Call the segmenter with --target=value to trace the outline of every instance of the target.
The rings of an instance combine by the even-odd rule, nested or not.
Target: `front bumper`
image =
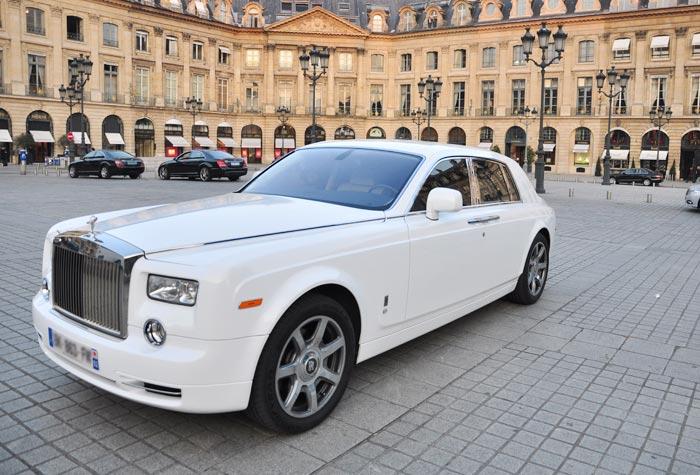
[[[165,345],[156,348],[147,343],[140,328],[129,325],[129,336],[122,340],[96,331],[66,318],[53,309],[50,304],[39,293],[32,302],[33,319],[42,351],[58,365],[80,379],[121,397],[151,406],[177,411],[192,413],[216,413],[242,410],[247,407],[257,361],[267,337],[259,336],[227,340],[201,340],[168,335]],[[53,350],[49,345],[48,327],[67,339],[97,351],[99,362],[99,370],[87,369]],[[144,383],[180,390],[180,397],[149,392]]]
[[[685,197],[686,204],[688,207],[695,208],[700,208],[700,192],[690,192],[692,193],[687,193]]]

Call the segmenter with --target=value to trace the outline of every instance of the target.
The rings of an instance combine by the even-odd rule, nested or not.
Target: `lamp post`
[[[660,145],[661,137],[660,135],[662,127],[670,122],[672,114],[672,111],[670,107],[666,108],[664,106],[660,106],[651,109],[649,113],[650,121],[653,126],[657,127],[656,146],[656,160],[655,171],[659,172],[659,165]],[[664,176],[666,170],[664,166]]]
[[[283,134],[282,141],[282,145],[280,153],[280,156],[284,156],[286,152],[284,145],[287,135],[287,123],[290,111],[288,107],[284,106],[279,106],[276,111],[278,115],[278,118],[282,126]]]
[[[193,117],[192,121],[191,140],[192,145],[194,148],[195,138],[194,131],[197,113],[201,112],[203,104],[202,100],[198,98],[194,97],[187,97],[185,100],[185,106],[187,110]]]
[[[527,167],[527,173],[532,173],[532,166],[530,162],[527,157],[527,140],[529,137],[529,125],[533,119],[537,116],[537,111],[536,107],[525,106],[524,108],[521,108],[516,111],[516,114],[519,118],[519,122],[525,126],[526,132],[526,142],[525,159]]]
[[[319,79],[327,72],[330,54],[327,48],[319,49],[313,44],[309,52],[304,51],[299,57],[301,68],[305,77],[311,80],[312,88],[312,143],[317,142],[316,109],[316,86]]]
[[[596,76],[597,86],[599,93],[607,97],[609,101],[608,110],[608,125],[605,140],[604,170],[603,175],[602,185],[610,185],[610,161],[611,157],[610,153],[611,127],[612,109],[613,99],[623,94],[630,77],[626,69],[620,76],[613,65],[606,73],[601,69]],[[603,90],[606,78],[609,86],[609,93]],[[618,86],[616,91],[615,89],[616,84]]]
[[[62,84],[59,89],[60,101],[69,106],[69,122],[72,115],[73,108],[80,101],[79,96],[83,94],[78,94],[75,87],[75,77],[72,77],[68,87],[66,87]],[[71,161],[75,154],[73,141],[70,142],[69,149],[69,160]],[[66,133],[71,132],[66,129]],[[68,129],[68,123],[66,128]]]
[[[425,122],[426,118],[426,111],[420,108],[416,108],[410,112],[411,117],[413,123],[417,125],[417,140],[421,140],[420,135],[420,126]]]
[[[82,53],[76,58],[72,58],[69,62],[69,67],[73,85],[76,91],[76,98],[79,100],[81,113],[80,122],[81,145],[83,150],[85,149],[86,140],[85,133],[85,126],[84,103],[85,96],[84,91],[85,86],[91,76],[93,63],[90,59],[89,55],[85,57]]]
[[[421,77],[418,83],[419,96],[427,102],[427,128],[430,128],[430,119],[433,112],[434,103],[436,102],[441,92],[442,84],[443,84],[439,77],[435,79],[430,74],[425,79]]]
[[[560,60],[565,48],[565,41],[568,35],[563,30],[561,25],[558,26],[558,31],[552,35],[551,31],[546,27],[546,23],[542,23],[542,25],[537,32],[538,46],[541,50],[541,61],[539,62],[531,58],[535,36],[530,32],[530,28],[526,28],[526,32],[521,38],[524,53],[526,60],[531,62],[540,68],[541,77],[540,100],[539,123],[539,131],[537,155],[537,159],[535,168],[536,188],[536,192],[541,194],[545,193],[544,184],[544,149],[543,145],[544,141],[544,108],[545,86],[545,71],[547,67],[556,61]],[[547,52],[549,45],[549,39],[553,36],[554,42],[554,48],[557,54],[547,61]]]

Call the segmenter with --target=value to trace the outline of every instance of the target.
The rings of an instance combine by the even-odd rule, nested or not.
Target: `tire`
[[[652,183],[651,180],[647,179],[644,179],[643,184],[645,186],[651,186]]]
[[[610,177],[609,181],[611,185],[613,185],[617,183],[615,178],[614,177]]]
[[[69,177],[72,178],[77,178],[79,177],[79,173],[78,172],[74,166],[70,166],[68,171],[69,173]]]
[[[238,181],[240,177],[236,176],[230,176],[232,177],[228,177],[229,181]]]
[[[548,276],[549,260],[549,246],[547,241],[542,233],[538,233],[529,249],[523,271],[518,280],[515,290],[509,295],[509,299],[513,302],[525,305],[531,305],[538,301],[544,290]],[[540,259],[537,257],[541,255],[542,249],[544,251]],[[537,280],[533,277],[538,276]],[[535,289],[531,288],[534,284]]]
[[[309,430],[319,424],[332,412],[344,393],[356,356],[356,341],[352,322],[346,310],[337,301],[325,296],[312,294],[294,303],[282,317],[266,342],[255,372],[248,411],[250,416],[264,426],[276,432],[297,433]],[[322,321],[325,329],[319,343],[315,336]],[[316,396],[316,408],[310,404],[311,393]],[[322,356],[322,349],[327,349],[327,356]]]
[[[165,167],[160,167],[158,170],[158,175],[161,180],[168,180],[170,179],[170,175],[169,170]]]
[[[104,165],[100,168],[99,177],[105,179],[109,179],[111,176],[111,174],[108,167],[105,165]]]
[[[140,175],[141,174],[135,173],[133,173],[128,176],[132,179],[138,179]]]
[[[211,181],[212,177],[211,176],[211,172],[209,168],[205,166],[204,166],[200,168],[199,173],[199,177],[201,181],[206,182]]]

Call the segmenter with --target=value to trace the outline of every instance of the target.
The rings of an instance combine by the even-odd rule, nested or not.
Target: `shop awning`
[[[125,143],[123,137],[118,133],[105,133],[105,137],[110,145],[125,145]]]
[[[693,35],[692,42],[692,46],[700,46],[700,33],[696,33]]]
[[[228,128],[232,128],[231,124],[228,124],[230,123],[224,121],[224,122],[219,123],[217,127]]]
[[[73,134],[74,137],[73,142],[76,144],[82,144],[83,142],[83,133],[74,131]],[[85,134],[85,143],[89,145],[91,144],[91,142],[88,134]]]
[[[639,157],[640,161],[645,160],[655,161],[657,158],[657,150],[642,150]],[[665,161],[668,155],[668,151],[659,151],[658,157],[660,161]]]
[[[225,54],[230,54],[230,50],[227,47],[219,46],[219,51]]]
[[[172,119],[168,119],[165,123],[167,125],[182,125],[182,122],[179,120],[175,118],[170,118]]]
[[[628,159],[627,158],[629,154],[629,150],[613,149],[610,150],[611,159],[622,160]],[[604,149],[601,155],[601,159],[605,159],[605,151]]]
[[[200,146],[205,147],[215,147],[216,145],[210,138],[201,136],[195,136],[194,139]]]
[[[552,143],[544,143],[543,146],[543,151],[546,152],[553,152],[556,146],[556,144]]]
[[[589,149],[589,144],[575,144],[573,149],[573,153],[588,153]]]
[[[238,146],[233,138],[223,137],[218,137],[218,141],[221,142],[223,146],[229,148],[234,148]]]
[[[618,39],[614,40],[612,48],[613,51],[624,51],[629,50],[630,46],[630,38],[620,38],[622,39]]]
[[[492,146],[492,142],[482,142],[477,146],[480,148],[490,149]]]
[[[189,147],[190,143],[185,139],[181,136],[166,136],[165,139],[174,147]]]
[[[241,147],[244,148],[262,148],[261,138],[242,138],[241,143]]]
[[[286,149],[295,148],[295,139],[291,138],[276,138],[275,141],[275,148],[284,148]]]
[[[664,36],[656,36],[652,38],[651,43],[651,47],[652,49],[661,48],[668,48],[669,44],[669,39],[670,37],[666,35],[662,35]]]
[[[54,139],[50,131],[31,131],[30,129],[30,133],[36,143],[55,143]]]
[[[12,143],[13,141],[8,129],[0,129],[0,143]]]

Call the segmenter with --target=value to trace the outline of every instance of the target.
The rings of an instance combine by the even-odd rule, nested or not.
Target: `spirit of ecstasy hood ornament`
[[[90,226],[90,232],[94,237],[95,233],[95,225],[98,219],[96,216],[91,216],[89,220],[87,222]]]

